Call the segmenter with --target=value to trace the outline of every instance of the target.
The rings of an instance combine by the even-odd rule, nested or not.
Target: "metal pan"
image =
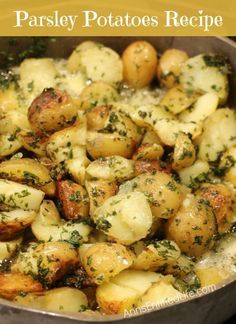
[[[35,309],[28,307],[23,307],[2,299],[0,299],[0,324],[50,324],[85,323],[98,321],[98,322],[130,324],[156,323],[167,324],[177,323],[180,324],[197,324],[201,323],[208,324],[213,324],[221,323],[232,316],[236,311],[236,275],[223,283],[216,286],[216,289],[212,292],[203,294],[201,297],[194,297],[187,301],[183,302],[157,310],[147,312],[140,315],[129,318],[125,318],[122,316],[98,316],[79,314],[58,314]],[[236,44],[225,37],[141,37],[153,44],[159,52],[163,52],[165,49],[173,47],[185,50],[191,55],[195,55],[202,52],[214,52],[226,55],[230,60],[234,70],[236,72]],[[47,51],[45,55],[53,57],[67,57],[78,43],[86,39],[82,37],[58,37],[55,42],[49,42]],[[137,37],[91,37],[93,39],[111,47],[120,52],[131,42],[139,38]],[[27,48],[29,42],[29,38],[17,38],[11,45],[11,49],[18,53],[22,50]],[[236,80],[234,72],[231,77],[231,88],[230,101],[231,105],[236,104]],[[4,37],[0,39],[0,51],[8,50],[9,46],[9,38]]]

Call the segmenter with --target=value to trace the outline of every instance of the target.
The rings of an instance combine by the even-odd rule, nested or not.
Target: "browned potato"
[[[223,233],[229,230],[232,224],[233,212],[232,208],[233,198],[232,192],[229,188],[222,184],[211,184],[203,184],[199,189],[197,193],[199,195],[208,201],[214,211],[218,228],[218,232],[222,234]]]
[[[99,207],[110,197],[115,195],[117,191],[117,186],[115,182],[111,182],[104,180],[95,180],[93,181],[86,181],[85,184],[89,197],[90,205],[89,214],[92,216],[94,213],[95,209]]]
[[[87,112],[86,115],[87,119],[87,123],[88,129],[97,130],[102,129],[105,125],[107,119],[109,115],[109,112],[111,108],[111,106],[97,106]]]
[[[182,168],[190,167],[193,163],[195,160],[196,154],[194,146],[191,140],[188,135],[183,133],[179,133],[177,136],[175,145],[174,149],[173,160],[172,168],[175,170],[184,169]]]
[[[15,210],[7,211],[0,211],[0,239],[3,240],[8,240],[13,238],[17,235],[19,234],[25,229],[31,225],[34,220],[36,216],[36,215],[35,211],[27,211],[20,209],[13,209]]]
[[[147,173],[146,172],[150,173],[154,173],[158,171],[162,171],[168,174],[169,173],[171,172],[171,167],[170,165],[162,166],[160,162],[161,161],[151,161],[147,160],[149,161],[135,161],[135,176],[137,176],[143,173]]]
[[[37,97],[35,98],[30,107],[28,113],[28,118],[30,123],[32,127],[35,131],[50,132],[54,132],[64,128],[73,124],[77,117],[77,112],[78,108],[74,103],[70,96],[60,90],[58,90],[51,88],[47,88]]]
[[[214,215],[213,210],[206,201],[202,198],[189,194],[187,195],[180,208],[176,215],[169,219],[166,225],[166,234],[168,239],[173,240],[177,243],[182,252],[190,256],[199,256],[205,252],[210,245],[213,236],[216,232],[215,216]]]
[[[19,134],[18,138],[22,145],[25,149],[34,153],[38,155],[39,156],[46,156],[46,149],[48,137],[41,133],[42,132],[38,132],[24,131],[22,130]]]
[[[20,252],[12,267],[12,272],[19,272],[25,274],[29,274],[40,281],[44,286],[48,286],[62,277],[67,273],[75,269],[78,264],[79,260],[77,252],[75,248],[70,244],[66,242],[59,241],[57,242],[35,243],[31,243],[25,252]]]
[[[159,61],[159,63],[157,69],[157,76],[161,83],[163,85],[168,88],[172,88],[174,86],[179,83],[179,77],[181,72],[181,68],[184,62],[189,58],[186,52],[176,49],[169,49],[164,52]]]
[[[13,299],[20,293],[31,293],[42,292],[43,290],[41,283],[35,280],[30,276],[25,275],[20,273],[0,273],[0,296],[7,299]]]
[[[120,244],[116,243],[97,243],[93,244],[85,244],[79,248],[79,252],[82,264],[88,275],[92,278],[95,283],[99,285],[110,280],[110,278],[115,276],[123,270],[128,268],[132,265],[134,258],[134,254],[124,246]]]
[[[114,109],[111,109],[103,127],[98,130],[97,131],[96,118],[93,114],[93,127],[96,127],[96,131],[94,128],[89,130],[87,134],[87,150],[93,159],[98,159],[96,158],[115,155],[119,155],[129,159],[138,145],[141,139],[141,135],[139,134],[137,126],[127,117],[122,113],[118,112]],[[97,120],[100,125],[101,119],[99,118],[100,110],[96,108],[92,111],[97,115]]]
[[[157,57],[157,53],[154,47],[149,43],[145,41],[137,41],[130,44],[124,51],[122,56],[123,66],[123,76],[126,83],[132,87],[137,88],[141,88],[147,86],[151,82],[155,75],[158,61]]]
[[[147,198],[151,208],[153,216],[159,218],[169,218],[175,215],[181,203],[182,199],[182,194],[179,185],[171,177],[171,176],[163,172],[157,172],[154,174],[150,174],[148,173],[142,174],[132,180],[133,190],[143,192]]]
[[[61,181],[57,181],[57,194],[60,201],[61,202],[64,213],[66,219],[72,219],[85,218],[88,216],[89,208],[89,200],[88,195],[85,189],[80,185],[76,183],[69,180],[65,180]]]
[[[159,144],[150,144],[146,143],[139,146],[139,147],[135,152],[132,157],[133,160],[157,160],[163,155],[164,151],[161,145]]]
[[[56,189],[54,181],[51,179],[50,174],[48,169],[35,160],[27,158],[18,159],[10,160],[5,161],[0,164],[0,177],[6,179],[18,182],[32,186],[36,188],[40,189],[50,196],[54,195]]]

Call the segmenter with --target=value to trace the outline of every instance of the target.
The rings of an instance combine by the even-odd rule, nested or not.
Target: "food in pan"
[[[236,151],[236,112],[227,102],[229,93],[228,75],[232,70],[226,58],[216,53],[202,53],[192,58],[183,50],[170,48],[160,55],[155,47],[145,41],[132,42],[120,55],[112,49],[92,41],[85,41],[77,46],[67,59],[37,58],[26,59],[18,66],[0,72],[0,82],[0,296],[20,304],[57,312],[120,314],[150,304],[158,305],[169,300],[178,300],[188,293],[221,282],[235,273],[236,243],[235,231]]]

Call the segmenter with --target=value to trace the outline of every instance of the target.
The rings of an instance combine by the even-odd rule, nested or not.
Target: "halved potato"
[[[62,242],[48,242],[46,243],[31,243],[25,252],[20,252],[12,267],[12,272],[19,272],[23,274],[27,274],[32,276],[42,283],[44,286],[48,286],[63,276],[69,271],[73,270],[78,264],[79,260],[77,252],[70,243]]]
[[[64,212],[65,218],[69,220],[86,218],[88,216],[89,210],[89,200],[88,195],[85,189],[80,185],[69,180],[63,180],[57,182],[57,195],[62,205],[63,210]]]
[[[23,239],[23,237],[19,237],[13,240],[7,241],[0,241],[0,262],[7,259],[11,258],[11,257],[20,246]]]
[[[12,134],[8,133],[6,134],[0,134],[0,144],[1,142],[0,151],[0,159],[1,159],[9,155],[13,154],[22,147],[22,143],[20,141],[17,137],[17,134]]]
[[[46,156],[46,149],[48,137],[40,132],[27,131],[21,130],[19,134],[18,138],[24,148],[29,151],[34,153],[39,156]]]
[[[150,144],[147,143],[143,144],[143,142],[135,152],[132,157],[133,160],[143,160],[141,161],[150,160],[156,160],[160,159],[164,152],[164,150],[162,146],[160,144],[156,143]]]
[[[96,209],[94,213],[93,218],[96,224],[97,229],[101,230],[108,235],[114,240],[119,243],[127,245],[134,243],[134,242],[146,237],[151,229],[153,218],[150,207],[144,194],[140,192],[131,192],[127,194],[118,194],[114,196],[109,198],[104,202],[102,206]]]
[[[57,312],[69,312],[76,313],[85,311],[88,307],[88,301],[86,296],[81,290],[73,288],[67,287],[62,287],[60,288],[56,288],[45,291],[40,294],[36,294],[30,293],[25,296],[18,296],[13,300],[21,305],[35,307],[45,310]]]
[[[26,185],[20,184],[19,183],[3,179],[0,179],[0,191],[1,203],[2,203],[13,208],[18,208],[26,210],[33,210],[37,211],[45,195],[43,191],[36,189]]]
[[[20,273],[0,273],[0,296],[4,298],[12,300],[13,299],[19,294],[22,293],[22,294],[27,293],[35,292],[35,293],[44,291],[43,290],[43,288],[40,282],[35,280],[30,276],[25,275]]]
[[[134,270],[124,270],[115,277],[111,279],[109,283],[104,283],[97,288],[96,294],[96,298],[98,303],[102,310],[107,314],[122,314],[126,311],[131,309],[142,295],[151,287],[153,283],[157,282],[162,279],[162,275],[157,273],[153,272]]]
[[[193,163],[195,159],[196,155],[195,148],[191,140],[188,135],[183,133],[179,133],[177,136],[175,145],[174,150],[172,167],[176,170],[182,169],[186,167],[190,167]]]
[[[87,273],[93,280],[96,284],[100,285],[103,283],[108,281],[119,273],[125,269],[129,268],[132,264],[134,259],[134,254],[124,246],[120,244],[116,243],[95,243],[93,244],[86,244],[82,245],[79,249],[79,253],[82,264]]]
[[[0,120],[0,129],[2,134],[5,133],[15,133],[16,131],[19,132],[19,130],[30,130],[31,128],[28,120],[27,115],[21,112],[16,110],[11,110],[13,111],[8,111],[2,114]]]
[[[26,228],[30,226],[34,220],[36,216],[36,212],[32,210],[28,211],[20,209],[13,209],[15,210],[7,211],[0,211],[0,239],[3,240],[7,240],[11,239],[20,233]]]
[[[210,168],[209,164],[205,161],[203,161],[199,159],[198,159],[190,166],[177,171],[179,172],[178,173],[182,183],[187,186],[192,187],[196,187],[201,183],[206,181],[206,178]]]
[[[48,169],[35,160],[27,158],[21,158],[23,159],[8,160],[0,163],[0,177],[6,179],[26,184],[30,185],[42,190],[48,195],[54,195],[56,189],[54,181],[51,179],[50,174]]]
[[[83,242],[88,240],[88,236],[91,230],[91,227],[82,221],[78,222],[66,222],[61,219],[59,214],[53,202],[52,201],[44,200],[40,207],[39,212],[31,226],[32,231],[38,240],[43,241],[66,241],[76,246],[80,245]]]

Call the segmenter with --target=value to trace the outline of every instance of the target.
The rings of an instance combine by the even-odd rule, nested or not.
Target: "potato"
[[[194,271],[195,264],[191,259],[184,255],[180,255],[180,257],[172,263],[169,263],[165,269],[164,270],[165,274],[171,274],[175,276],[184,277],[188,274]]]
[[[37,294],[30,293],[25,296],[17,296],[14,301],[19,304],[25,306],[29,306],[43,310],[48,311],[67,313],[74,313],[83,312],[88,309],[88,300],[85,294],[81,290],[73,288],[67,287],[59,287],[61,288],[56,288],[45,291],[43,293]]]
[[[41,284],[30,276],[25,275],[18,273],[0,273],[0,296],[4,298],[12,300],[13,299],[20,293],[26,293],[35,292],[35,293],[44,291],[43,290],[43,288]]]
[[[119,99],[119,95],[115,88],[111,85],[107,83],[100,81],[96,81],[98,82],[93,82],[84,88],[79,97],[77,104],[78,108],[84,110],[88,110],[94,107],[99,106],[103,106],[118,100]]]
[[[190,167],[193,163],[195,159],[196,155],[194,146],[189,136],[183,133],[178,133],[174,149],[173,160],[172,167],[175,171],[176,170],[182,169],[186,167]]]
[[[156,133],[152,130],[151,129],[147,129],[147,130],[143,137],[142,141],[142,145],[149,144],[161,144],[161,142],[159,138]]]
[[[236,160],[236,146],[232,146],[234,147],[231,147],[222,155],[219,166],[219,169],[223,171],[225,180],[230,182],[234,185],[236,185],[236,168],[235,164]]]
[[[34,220],[36,216],[36,215],[35,211],[27,211],[20,209],[13,209],[15,210],[7,211],[0,211],[0,239],[3,240],[7,240],[11,239],[20,233],[26,228],[29,227]]]
[[[137,126],[127,117],[122,113],[120,113],[113,109],[110,109],[109,115],[103,128],[96,131],[92,130],[88,131],[87,142],[87,150],[93,159],[98,159],[96,158],[115,155],[119,155],[127,158],[131,157],[136,147],[139,143],[141,139],[141,135],[139,134]]]
[[[205,161],[215,161],[221,153],[232,146],[236,144],[236,120],[234,111],[228,108],[223,108],[216,111],[207,118],[204,124],[203,133],[200,139],[199,150],[199,158]]]
[[[43,134],[39,132],[25,131],[20,131],[19,134],[18,138],[20,142],[25,149],[34,153],[39,156],[46,156],[46,149],[48,137]]]
[[[70,220],[71,219],[80,219],[85,218],[88,216],[89,208],[89,200],[88,195],[85,189],[80,185],[68,180],[64,180],[62,181],[58,181],[57,184],[57,194],[60,201],[61,202],[64,213],[66,219]]]
[[[157,53],[154,47],[149,43],[145,41],[137,41],[130,44],[124,51],[122,55],[123,67],[123,77],[125,82],[130,86],[136,88],[142,88],[146,86],[151,82],[155,75],[158,61],[157,57]]]
[[[134,254],[121,244],[115,243],[97,243],[93,244],[83,245],[79,248],[79,253],[82,264],[87,273],[92,279],[96,284],[100,285],[105,282],[108,282],[111,278],[115,276],[123,270],[128,268],[132,265],[134,258]]]
[[[1,203],[14,208],[19,208],[27,210],[38,210],[41,203],[44,197],[44,193],[40,190],[21,184],[12,181],[1,179],[0,180],[0,191]]]
[[[11,134],[15,133],[19,133],[20,130],[30,130],[31,128],[28,120],[27,115],[26,115],[19,111],[11,110],[13,111],[8,111],[3,114],[2,115],[0,118],[0,125],[1,133],[11,133]]]
[[[22,144],[21,143],[18,139],[16,135],[17,134],[12,134],[8,133],[6,134],[0,134],[0,144],[1,142],[0,151],[0,159],[1,159],[9,155],[14,154],[17,150],[21,148]]]
[[[78,108],[77,107],[72,100],[71,97],[64,92],[51,88],[47,88],[38,96],[34,100],[31,104],[28,111],[28,117],[31,127],[36,131],[48,132],[51,133],[62,129],[71,125],[76,121]]]
[[[225,59],[221,56],[216,54],[200,54],[189,59],[184,63],[181,69],[180,80],[181,86],[188,91],[201,92],[205,93],[208,92],[212,92],[218,95],[219,99],[221,105],[225,103],[227,99],[228,95],[228,91],[227,66]]]
[[[20,246],[23,238],[21,237],[19,237],[15,239],[10,241],[1,241],[0,244],[0,262],[4,261],[2,260],[10,259],[11,257]]]
[[[87,120],[87,124],[89,131],[90,129],[96,131],[97,131],[101,129],[105,126],[108,116],[109,118],[109,113],[111,109],[111,106],[97,106],[87,111],[86,116]]]
[[[108,198],[101,207],[97,208],[94,213],[93,218],[96,224],[97,229],[101,230],[118,243],[122,244],[127,245],[131,244],[147,236],[152,225],[152,213],[146,198],[144,194],[140,192],[131,192],[127,194],[119,194],[113,197]]]
[[[76,313],[85,311],[88,307],[88,301],[86,296],[81,290],[73,288],[67,287],[61,287],[59,288],[54,288],[39,294],[30,293],[25,296],[17,296],[14,301],[19,304],[25,306],[36,307],[45,310],[56,312],[69,312]]]
[[[8,88],[0,89],[0,102],[1,112],[5,113],[6,112],[13,111],[17,111],[20,107],[19,108],[18,92],[16,91],[16,87],[14,83],[14,82],[10,84]]]
[[[85,147],[87,135],[87,130],[86,123],[83,119],[80,123],[57,132],[50,136],[47,146],[46,150],[49,157],[58,164],[63,166],[67,172],[71,175],[76,182],[83,184],[85,179],[85,171],[87,164],[88,166],[89,161],[86,155],[86,147]]]
[[[81,44],[77,47],[74,54],[72,54],[68,61],[68,68],[70,72],[75,72],[79,71],[79,70],[85,74],[87,78],[93,81],[101,81],[115,86],[122,81],[122,62],[118,54],[113,50],[98,43],[90,42],[88,46],[85,46]]]
[[[143,161],[135,161],[135,176],[137,176],[143,173],[150,173],[152,174],[157,172],[158,171],[162,171],[168,174],[171,172],[171,168],[170,164],[169,166],[162,163],[162,161],[154,161],[147,160]]]
[[[174,303],[178,301],[182,298],[184,298],[184,295],[178,291],[178,290],[173,287],[174,279],[172,276],[166,276],[158,282],[153,284],[151,288],[142,296],[139,299],[136,304],[137,307],[145,308],[150,306],[151,303],[152,307],[162,308],[163,306],[166,302],[170,302]]]
[[[93,216],[94,212],[95,212],[96,208],[100,207],[107,199],[116,194],[117,190],[117,186],[115,182],[111,182],[104,180],[95,180],[91,181],[87,181],[85,182],[85,186],[89,196],[89,203],[90,201],[89,208],[89,212],[90,216]]]
[[[12,272],[19,272],[23,274],[29,274],[35,278],[45,286],[48,286],[59,279],[63,276],[69,271],[73,270],[78,264],[79,259],[76,251],[71,244],[64,242],[49,242],[45,243],[31,243],[25,252],[20,252],[15,262],[12,267]]]
[[[213,236],[216,232],[215,215],[214,217],[213,209],[207,204],[205,200],[190,194],[189,193],[184,200],[178,212],[173,217],[169,219],[166,225],[166,235],[168,239],[175,241],[183,253],[185,253],[190,256],[199,256],[205,252],[210,245]]]
[[[133,191],[143,192],[147,199],[150,205],[154,218],[168,218],[173,216],[177,211],[180,206],[182,199],[182,195],[180,186],[168,175],[163,172],[156,172],[155,174],[151,174],[145,173],[140,175],[129,182],[130,183],[125,182],[124,186],[120,186],[120,191],[121,193]]]
[[[204,161],[197,159],[192,165],[183,169],[179,170],[178,171],[179,176],[183,184],[189,187],[193,187],[193,188],[199,185],[199,183],[206,181],[206,178],[210,168],[209,164],[205,161]]]
[[[175,86],[166,92],[166,93],[161,99],[159,104],[165,108],[169,111],[174,114],[178,114],[190,107],[197,99],[198,96],[194,93],[189,93],[185,91],[184,90],[181,86]]]
[[[181,121],[188,122],[193,122],[198,123],[203,121],[209,116],[216,111],[219,102],[219,98],[216,93],[210,92],[199,97],[195,103],[191,108],[184,111],[180,113],[179,117]]]
[[[132,308],[139,298],[151,287],[154,282],[158,282],[162,276],[159,274],[152,272],[133,270],[124,270],[119,274],[115,277],[111,279],[109,283],[104,283],[98,287],[96,293],[96,297],[98,304],[101,308],[101,310],[107,314],[122,314],[126,311]]]
[[[198,277],[201,283],[201,287],[205,287],[213,285],[216,285],[223,282],[228,277],[232,276],[233,274],[233,272],[229,272],[229,271],[216,266],[215,267],[211,267],[196,268],[195,270],[196,274]]]
[[[41,241],[60,241],[62,240],[70,243],[76,246],[83,242],[88,240],[88,236],[91,230],[90,226],[89,226],[81,221],[79,222],[65,222],[61,219],[59,214],[53,202],[52,201],[44,200],[40,207],[39,213],[38,214],[31,226],[32,231],[36,238]]]
[[[163,85],[169,89],[173,87],[177,84],[179,83],[179,77],[181,72],[181,68],[184,62],[189,58],[186,52],[178,49],[171,48],[171,49],[166,50],[162,55],[159,61],[159,63],[157,69],[157,76],[161,84],[162,85]]]
[[[0,163],[0,177],[6,179],[11,180],[32,186],[42,190],[46,194],[50,196],[54,195],[56,189],[54,181],[51,179],[50,175],[49,170],[38,162],[32,159],[26,158],[21,159],[4,161],[5,162]]]
[[[160,159],[164,152],[164,151],[163,147],[159,144],[154,143],[152,144],[145,143],[140,146],[139,147],[136,151],[132,157],[133,160],[144,160],[142,161],[149,160],[156,160]]]
[[[110,181],[116,181],[121,182],[129,179],[133,177],[134,175],[134,162],[123,157],[122,156],[114,155],[115,156],[111,156],[103,158],[98,159],[89,164],[89,165],[86,170],[87,175],[92,178],[105,180]]]
[[[137,256],[132,266],[133,269],[142,270],[156,271],[160,268],[169,264],[173,264],[180,256],[180,250],[175,242],[166,240],[160,241],[155,241],[145,246],[143,250]]]
[[[37,58],[39,59],[29,58],[31,59],[26,59],[21,63],[20,68],[20,85],[23,91],[23,93],[27,100],[29,105],[36,96],[37,96],[46,88],[54,87],[56,83],[56,79],[57,73],[53,60],[48,58]]]
[[[232,224],[233,220],[233,208],[232,210],[233,195],[230,189],[226,186],[222,184],[209,184],[206,183],[201,186],[197,192],[197,194],[207,201],[208,201],[213,209],[218,227],[218,232],[221,234],[229,230]]]

